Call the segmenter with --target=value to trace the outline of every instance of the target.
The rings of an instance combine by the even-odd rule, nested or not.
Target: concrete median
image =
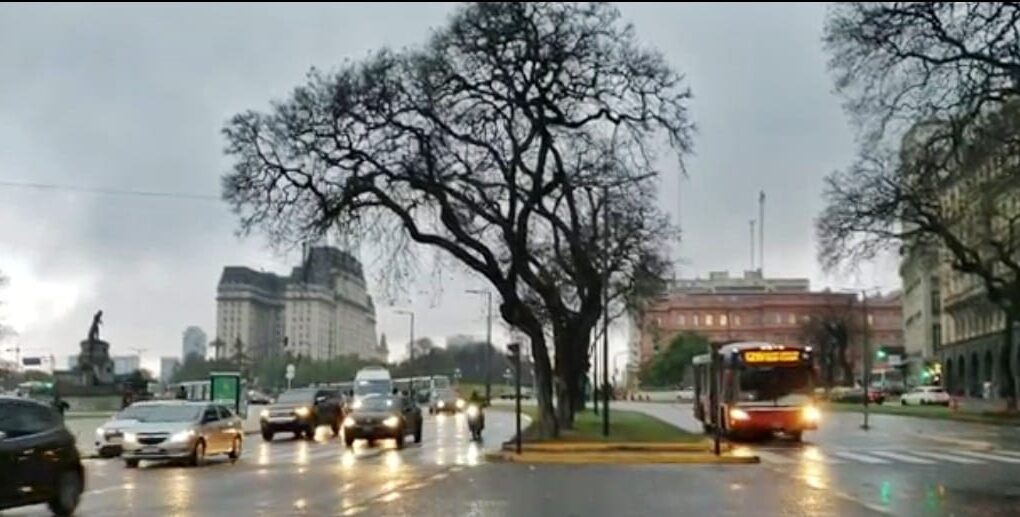
[[[598,452],[594,451],[584,452],[547,452],[525,451],[519,455],[510,451],[502,451],[487,453],[485,458],[490,461],[501,462],[535,464],[572,464],[576,465],[593,464],[756,464],[760,461],[756,455],[737,455],[727,453],[717,456],[707,451],[674,452],[670,451],[638,451],[617,450]]]

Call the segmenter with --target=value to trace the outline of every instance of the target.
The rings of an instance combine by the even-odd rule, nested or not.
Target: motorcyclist
[[[477,390],[473,390],[469,399],[468,408],[467,412],[469,428],[471,427],[472,419],[477,418],[478,423],[478,437],[480,440],[481,434],[481,430],[483,430],[485,425],[485,418],[483,409],[486,402],[483,397],[479,394]],[[473,415],[476,410],[477,412],[477,417]]]

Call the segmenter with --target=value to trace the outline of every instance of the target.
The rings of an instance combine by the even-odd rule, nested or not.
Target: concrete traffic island
[[[504,443],[502,450],[487,453],[485,459],[496,462],[562,464],[758,464],[760,459],[756,455],[744,453],[737,454],[733,452],[729,444],[722,444],[721,454],[717,456],[713,452],[712,442],[708,440],[700,442],[580,442],[575,441],[561,442],[538,442],[522,444],[522,453],[518,455],[512,442]]]

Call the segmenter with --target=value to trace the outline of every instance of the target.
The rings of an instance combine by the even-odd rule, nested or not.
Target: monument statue
[[[99,328],[102,323],[102,319],[103,311],[99,310],[94,316],[91,326],[88,333],[87,341],[94,342],[99,341]]]

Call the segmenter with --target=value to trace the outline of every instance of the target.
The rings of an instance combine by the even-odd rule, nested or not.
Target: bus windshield
[[[778,402],[788,400],[792,397],[798,398],[811,395],[812,372],[809,367],[756,367],[751,369],[744,369],[739,372],[739,401],[763,401]]]

